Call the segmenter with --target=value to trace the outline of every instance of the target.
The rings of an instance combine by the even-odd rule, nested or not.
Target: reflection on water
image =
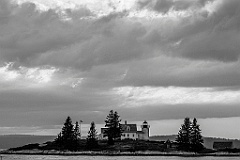
[[[3,155],[3,156],[2,160],[227,160],[239,160],[240,158],[240,157],[173,157],[152,156],[142,156],[144,157],[138,156],[55,156],[37,155]]]

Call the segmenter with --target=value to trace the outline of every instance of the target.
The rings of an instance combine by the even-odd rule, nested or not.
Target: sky
[[[73,122],[82,120],[82,133],[86,134],[92,121],[96,122],[98,130],[104,125],[104,121],[110,110],[117,111],[123,121],[140,124],[146,119],[151,127],[150,131],[151,135],[177,134],[185,117],[197,118],[204,136],[211,136],[240,139],[240,128],[237,123],[240,119],[240,14],[240,0],[80,0],[0,0],[0,7],[0,134],[23,134],[58,135],[67,116],[71,117]]]

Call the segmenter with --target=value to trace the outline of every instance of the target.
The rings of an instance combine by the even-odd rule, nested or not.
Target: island
[[[213,148],[208,148],[204,146],[204,139],[201,135],[201,131],[196,118],[194,118],[192,122],[187,116],[182,124],[178,134],[173,136],[174,137],[164,140],[160,140],[155,137],[150,138],[150,126],[145,119],[141,126],[141,130],[138,131],[136,124],[129,124],[126,120],[124,124],[120,123],[120,117],[116,111],[111,110],[107,116],[105,122],[106,123],[105,127],[101,128],[101,133],[97,134],[94,122],[91,122],[87,138],[82,138],[80,132],[79,123],[72,124],[72,119],[68,116],[62,128],[62,130],[53,141],[49,141],[42,143],[33,143],[21,146],[21,147],[10,148],[0,152],[2,154],[23,154],[46,155],[88,155],[117,156],[188,156],[240,156],[240,148],[234,148],[232,141],[219,142],[214,142]]]

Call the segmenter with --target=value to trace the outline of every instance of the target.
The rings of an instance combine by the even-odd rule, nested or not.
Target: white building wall
[[[121,140],[126,139],[132,139],[136,140],[138,137],[137,138],[137,133],[122,133],[121,138]]]
[[[149,128],[143,128],[142,131],[144,134],[142,134],[142,139],[144,140],[148,140],[149,138]]]

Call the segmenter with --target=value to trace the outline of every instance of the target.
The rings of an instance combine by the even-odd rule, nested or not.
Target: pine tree
[[[73,138],[74,130],[74,126],[73,126],[71,118],[68,116],[66,120],[62,129],[62,136],[64,140],[71,139]]]
[[[75,123],[75,127],[72,123],[72,121],[70,117],[68,116],[62,128],[62,130],[58,135],[56,139],[54,141],[59,147],[59,149],[64,149],[68,150],[75,151],[79,148],[79,143],[80,137],[79,126],[78,122]]]
[[[189,151],[190,150],[191,138],[191,122],[189,118],[187,116],[184,120],[184,125],[183,123],[180,129],[177,137],[176,140],[177,141],[179,146],[178,147],[179,150]]]
[[[87,148],[92,149],[97,147],[98,146],[97,137],[96,139],[97,135],[97,131],[95,127],[95,123],[93,122],[91,122],[91,126],[88,133],[87,144]]]
[[[80,138],[80,132],[79,123],[76,121],[74,129],[74,138],[75,140],[79,140]]]
[[[106,131],[106,133],[108,137],[108,142],[110,145],[114,144],[114,140],[121,137],[121,133],[122,133],[121,127],[120,125],[121,119],[119,119],[120,117],[116,111],[111,110],[109,113],[110,114],[106,117],[105,124],[106,122],[105,127],[109,127],[108,128]]]
[[[61,149],[62,146],[62,136],[61,131],[57,136],[57,137],[54,141]]]
[[[62,129],[62,138],[63,148],[66,149],[70,150],[74,150],[74,126],[73,126],[71,118],[68,116],[66,120]]]
[[[202,138],[200,127],[201,126],[197,124],[197,119],[195,118],[194,117],[191,129],[191,150],[195,152],[197,152],[203,149],[203,142],[204,142]]]

